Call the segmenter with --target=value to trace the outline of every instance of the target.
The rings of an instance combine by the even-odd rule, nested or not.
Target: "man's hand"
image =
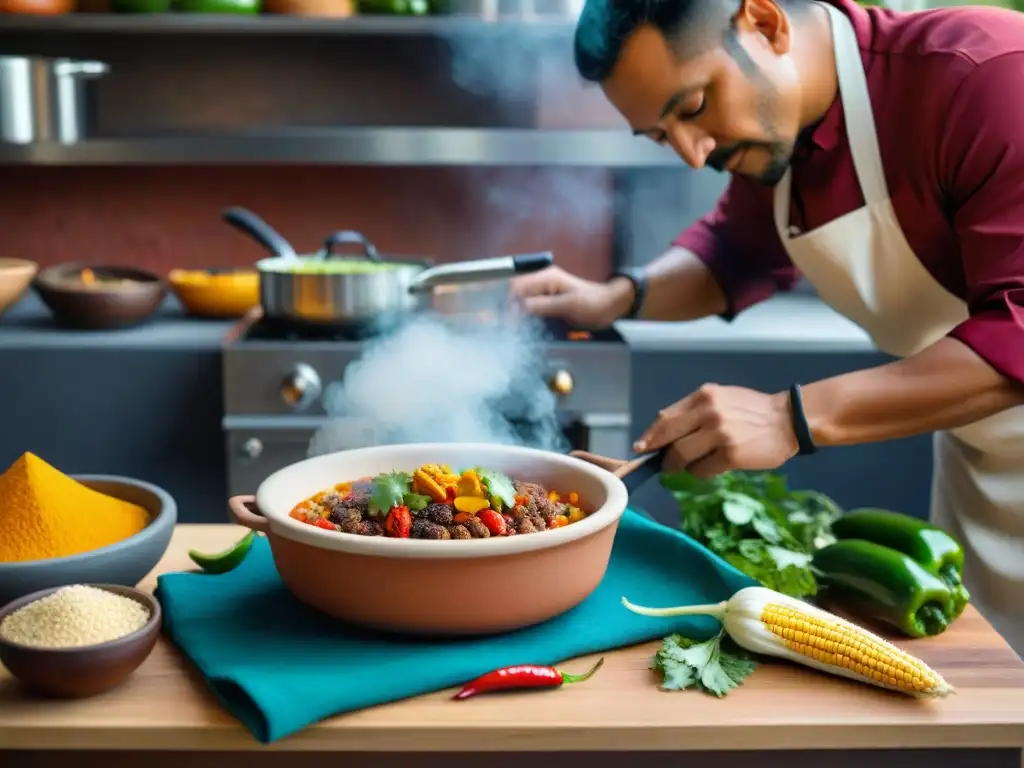
[[[624,277],[616,278],[606,283],[593,282],[570,274],[558,267],[551,267],[539,272],[515,278],[511,283],[510,291],[512,298],[520,303],[528,314],[545,317],[555,317],[577,326],[587,328],[606,328],[629,311],[634,298],[632,283]]]
[[[697,477],[706,478],[731,470],[774,470],[798,453],[798,444],[793,428],[788,393],[768,394],[741,387],[706,384],[694,393],[664,409],[633,447],[638,452],[654,451],[669,446],[664,463],[665,471],[685,470]]]

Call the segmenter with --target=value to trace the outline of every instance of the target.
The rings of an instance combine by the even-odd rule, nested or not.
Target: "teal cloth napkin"
[[[171,573],[159,577],[156,593],[164,610],[164,630],[174,644],[194,663],[219,701],[262,742],[271,743],[330,716],[456,686],[490,670],[513,664],[556,664],[570,658],[654,640],[676,631],[704,638],[717,631],[717,622],[705,617],[653,618],[636,615],[621,605],[621,597],[652,606],[721,601],[754,582],[690,538],[629,509],[620,522],[607,574],[595,592],[577,608],[546,623],[505,635],[443,642],[392,636],[355,629],[322,616],[292,597],[277,575],[267,541],[260,537],[241,566],[226,574]]]

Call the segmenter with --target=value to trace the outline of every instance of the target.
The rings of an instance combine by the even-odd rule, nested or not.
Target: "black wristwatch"
[[[627,313],[621,319],[633,319],[639,316],[642,309],[646,293],[646,279],[641,268],[625,268],[612,273],[610,280],[619,277],[623,277],[627,279],[632,283],[634,290],[634,296],[633,301]]]
[[[812,455],[818,450],[813,438],[803,407],[802,395],[800,385],[793,383],[789,389],[789,396],[792,414],[792,424],[798,444],[798,455]]]

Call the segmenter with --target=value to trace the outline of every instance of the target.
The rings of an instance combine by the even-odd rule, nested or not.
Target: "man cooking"
[[[620,272],[604,284],[583,280],[556,268],[516,280],[512,290],[529,312],[598,327],[626,317],[675,322],[718,314],[727,319],[805,277],[828,305],[862,327],[896,362],[772,392],[709,383],[663,410],[634,446],[638,452],[667,447],[666,466],[705,477],[733,469],[768,470],[815,450],[935,432],[932,519],[959,537],[967,550],[966,581],[975,602],[1013,646],[1024,651],[1024,259],[1024,15],[980,6],[901,14],[834,0],[587,0],[573,43],[581,76],[598,83],[637,136],[670,146],[689,166],[729,172],[733,178],[713,211],[681,233],[668,250],[642,270]]]

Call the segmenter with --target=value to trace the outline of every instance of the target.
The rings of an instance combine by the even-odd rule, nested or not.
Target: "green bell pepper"
[[[925,569],[936,576],[950,587],[955,603],[954,619],[961,614],[970,600],[970,595],[962,582],[964,551],[959,542],[945,531],[923,520],[911,516],[885,510],[865,508],[851,511],[835,521],[832,526],[833,535],[839,540],[854,539],[869,541],[898,551],[908,556]]]
[[[950,587],[904,553],[869,541],[853,539],[846,539],[831,544],[815,552],[811,565],[822,589],[822,596],[827,600],[861,618],[884,622],[911,637],[924,637],[941,634],[955,618],[956,605]]]
[[[255,15],[260,13],[262,8],[262,0],[172,0],[172,7],[174,11],[184,13],[236,14],[241,15]]]

